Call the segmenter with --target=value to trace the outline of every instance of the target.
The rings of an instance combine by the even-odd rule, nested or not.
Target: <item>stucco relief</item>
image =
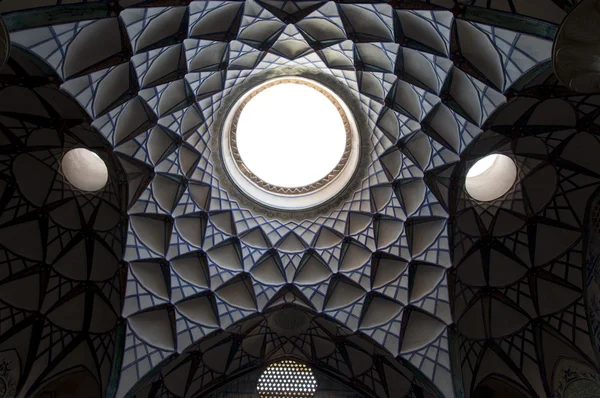
[[[600,377],[597,372],[580,362],[568,359],[564,359],[557,364],[554,371],[553,380],[553,389],[552,396],[555,398],[592,398],[600,396]]]
[[[10,51],[10,38],[8,30],[4,22],[0,16],[0,69],[2,68],[8,59]]]

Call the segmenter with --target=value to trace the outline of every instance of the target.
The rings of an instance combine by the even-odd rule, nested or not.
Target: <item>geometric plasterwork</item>
[[[191,1],[189,5],[155,6],[126,1],[99,18],[61,20],[28,29],[12,28],[13,60],[2,70],[4,119],[14,118],[16,107],[28,103],[30,110],[3,129],[12,145],[3,163],[15,169],[5,179],[3,206],[0,242],[11,265],[19,258],[21,274],[40,296],[22,295],[10,272],[0,280],[0,299],[15,326],[30,314],[52,326],[33,329],[54,342],[66,339],[51,355],[69,352],[66,340],[86,341],[105,354],[90,368],[83,359],[75,363],[89,371],[107,396],[172,397],[203,395],[231,378],[281,358],[312,364],[370,397],[455,396],[452,372],[462,372],[467,397],[482,383],[491,384],[488,371],[518,351],[524,368],[507,375],[517,390],[542,397],[549,384],[540,378],[541,360],[531,353],[534,347],[565,346],[590,363],[588,348],[580,342],[585,312],[582,297],[582,225],[585,194],[595,186],[596,165],[573,152],[582,145],[591,149],[598,143],[591,129],[597,105],[593,98],[537,98],[522,79],[549,62],[552,41],[520,32],[515,24],[502,27],[456,17],[473,5],[454,13],[425,2],[414,10],[383,3]],[[215,120],[229,93],[249,79],[279,67],[308,68],[336,80],[351,93],[367,123],[370,152],[365,176],[345,202],[310,219],[284,222],[243,208],[215,175]],[[109,172],[117,174],[99,197],[82,194],[63,184],[56,188],[59,149],[93,145],[82,138],[89,129],[92,139],[103,142]],[[461,176],[480,157],[494,151],[512,157],[519,171],[514,189],[493,202],[475,203],[463,192]],[[13,95],[25,89],[11,75],[22,76],[25,57],[36,57],[52,68],[53,90],[75,99],[87,114],[71,117],[61,102],[30,106],[41,94]],[[23,396],[54,375],[60,361],[34,362],[34,354],[18,352],[22,370],[17,389]],[[84,119],[90,124],[69,141],[45,142],[48,137],[29,132],[32,123],[41,123],[45,116],[54,121],[48,127],[63,134],[69,127],[58,120]],[[111,303],[112,327],[88,321],[97,302]],[[101,284],[94,279],[97,265],[108,257],[119,264]],[[79,213],[79,218],[60,216],[43,192],[56,192],[63,211]],[[520,4],[512,13],[555,22],[556,16],[546,9],[547,19]],[[451,368],[451,334],[460,342],[459,369]],[[66,319],[43,297],[70,304],[62,313],[87,314]],[[103,214],[105,196],[119,213],[113,226]],[[23,329],[10,326],[0,338],[8,347],[23,347],[9,339]],[[36,183],[19,169],[19,161],[36,173]],[[74,280],[89,280],[79,294]],[[88,267],[72,267],[78,254]],[[488,120],[496,110],[518,93],[499,114]],[[65,197],[82,197],[72,207]],[[18,243],[27,235],[27,251]],[[25,97],[23,104],[4,100]],[[91,234],[78,240],[79,229]]]
[[[475,394],[490,388],[502,388],[526,396],[547,396],[558,382],[558,374],[564,358],[581,364],[589,370],[598,369],[596,349],[589,337],[584,290],[584,232],[586,228],[586,205],[600,185],[599,165],[594,154],[600,148],[595,121],[599,108],[593,97],[577,97],[559,87],[542,94],[529,85],[521,95],[500,109],[489,123],[488,128],[465,152],[454,174],[457,187],[454,192],[452,237],[454,267],[451,278],[454,292],[453,311],[460,343],[460,362],[466,395]],[[463,189],[465,168],[482,155],[493,152],[510,156],[518,167],[518,176],[514,188],[495,201],[483,203],[474,202]],[[555,84],[555,79],[551,77],[536,84]]]
[[[117,366],[118,334],[122,291],[121,274],[126,267],[122,260],[126,242],[126,204],[121,200],[126,188],[125,175],[108,142],[90,126],[88,117],[74,99],[57,89],[55,73],[30,54],[19,48],[13,48],[7,64],[2,70],[0,80],[0,137],[2,148],[0,172],[1,199],[0,210],[0,318],[1,322],[0,351],[0,372],[7,397],[36,396],[36,392],[53,390],[53,382],[64,373],[78,374],[75,380],[85,380],[90,390],[75,388],[79,394],[97,397],[106,394],[113,369]],[[92,193],[80,191],[70,185],[60,170],[60,160],[70,149],[84,147],[94,151],[105,163],[109,169],[108,182],[101,191]]]

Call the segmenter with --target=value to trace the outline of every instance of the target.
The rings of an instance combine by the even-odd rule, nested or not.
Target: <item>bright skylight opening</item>
[[[69,151],[62,157],[61,168],[63,174],[69,183],[76,188],[82,191],[93,192],[102,189],[106,184],[108,180],[108,171],[105,163],[96,153],[84,148],[76,148]]]
[[[301,187],[318,181],[327,176],[336,166],[344,153],[346,141],[346,133],[342,117],[334,105],[327,97],[311,87],[293,83],[286,83],[267,88],[258,94],[247,103],[241,113],[237,127],[237,144],[239,153],[246,167],[255,175],[267,183],[288,188]]]
[[[474,164],[470,169],[467,175],[467,179],[473,177],[480,175],[493,166],[494,163],[499,155],[497,154],[492,154],[481,159]]]
[[[465,186],[468,194],[474,199],[478,201],[483,202],[495,200],[505,195],[514,185],[517,175],[517,169],[515,163],[510,157],[499,154],[491,154],[477,161],[469,170],[466,175]]]

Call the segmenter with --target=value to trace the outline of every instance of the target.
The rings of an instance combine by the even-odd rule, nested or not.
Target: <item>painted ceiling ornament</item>
[[[600,0],[583,0],[564,19],[556,37],[553,52],[553,65],[556,74],[563,84],[575,91],[585,93],[600,93],[600,36],[597,31],[600,23]]]
[[[9,57],[10,52],[11,42],[9,32],[4,21],[0,15],[0,71],[6,63]]]

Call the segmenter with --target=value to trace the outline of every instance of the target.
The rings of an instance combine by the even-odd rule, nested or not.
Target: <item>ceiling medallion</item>
[[[268,207],[286,210],[303,210],[321,205],[336,196],[351,181],[359,161],[359,133],[350,109],[333,91],[318,82],[306,78],[289,76],[269,80],[249,90],[236,101],[230,110],[223,127],[221,142],[221,154],[226,171],[235,185],[251,198]],[[271,154],[280,154],[280,161],[273,161]],[[271,129],[271,134],[262,131]],[[296,181],[305,181],[299,185]]]

